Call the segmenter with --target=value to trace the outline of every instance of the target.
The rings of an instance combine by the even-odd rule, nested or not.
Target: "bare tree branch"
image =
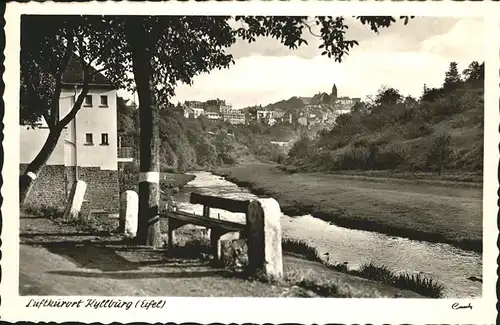
[[[321,37],[321,35],[319,35],[313,32],[311,27],[308,22],[303,22],[303,26],[306,26],[310,33],[312,35],[316,37]]]

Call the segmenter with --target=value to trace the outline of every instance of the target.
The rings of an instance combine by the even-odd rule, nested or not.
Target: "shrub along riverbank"
[[[405,273],[397,274],[382,266],[376,266],[372,263],[364,265],[358,270],[349,270],[345,264],[332,264],[322,258],[317,250],[304,242],[282,238],[282,248],[285,254],[283,259],[284,269],[284,278],[280,280],[259,276],[248,276],[241,268],[246,264],[247,260],[236,255],[230,254],[234,260],[226,261],[226,266],[240,265],[238,272],[231,266],[229,276],[241,277],[248,280],[256,280],[272,284],[297,286],[310,291],[321,297],[371,297],[391,297],[418,298],[422,297],[437,298],[443,297],[443,286],[427,276],[409,274]],[[209,238],[201,233],[199,229],[186,227],[177,230],[173,250],[168,255],[183,258],[200,258],[204,260],[210,260],[212,251]]]
[[[279,202],[283,213],[292,216],[309,214],[343,227],[371,231],[418,240],[447,243],[460,248],[480,253],[482,249],[482,188],[467,187],[465,182],[456,182],[457,186],[449,185],[453,182],[448,182],[444,185],[438,181],[422,184],[411,181],[405,182],[401,180],[368,181],[352,178],[344,178],[334,174],[316,173],[289,173],[270,165],[261,165],[257,166],[243,166],[214,170],[215,174],[223,176],[229,181],[248,188],[255,194],[273,197]]]
[[[306,259],[320,263],[330,268],[340,272],[387,284],[399,289],[412,291],[426,297],[435,298],[440,298],[444,297],[443,291],[444,286],[431,278],[420,274],[415,274],[403,273],[397,274],[393,272],[385,266],[378,266],[371,262],[363,265],[358,269],[348,269],[347,264],[333,264],[321,257],[319,251],[305,243],[307,242],[288,239],[284,238],[282,244],[284,252],[295,253]]]

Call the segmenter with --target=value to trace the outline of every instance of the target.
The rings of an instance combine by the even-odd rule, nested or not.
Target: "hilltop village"
[[[295,124],[309,127],[321,125],[333,125],[338,115],[350,112],[352,107],[362,100],[359,98],[339,97],[335,83],[330,94],[324,92],[320,92],[311,97],[295,97],[265,106],[252,106],[239,109],[231,107],[232,105],[221,99],[212,99],[204,102],[198,101],[186,101],[182,104],[177,106],[177,109],[181,109],[185,118],[190,119],[195,119],[202,115],[211,120],[228,122],[232,124],[248,124],[253,121],[257,121],[269,125],[273,125],[277,123],[291,124]]]

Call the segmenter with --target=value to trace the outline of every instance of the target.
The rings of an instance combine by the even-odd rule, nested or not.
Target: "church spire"
[[[337,88],[335,84],[335,82],[332,88],[331,98],[335,101],[337,98]]]

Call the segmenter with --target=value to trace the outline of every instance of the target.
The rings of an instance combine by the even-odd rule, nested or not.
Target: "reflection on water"
[[[339,227],[308,215],[297,217],[282,215],[282,227],[283,235],[289,238],[305,240],[321,252],[328,253],[332,262],[348,262],[349,268],[356,268],[365,262],[373,262],[378,265],[385,265],[395,271],[419,272],[430,275],[435,279],[444,284],[446,297],[475,297],[481,295],[481,283],[467,280],[470,276],[482,277],[482,262],[481,255],[476,253],[462,250],[446,244],[422,242],[370,232]],[[224,197],[245,200],[255,198],[249,191],[219,177],[206,172],[191,173],[196,176],[176,197],[176,201],[180,209],[201,214],[203,209],[201,205],[193,205],[189,203],[189,193],[195,191],[209,195],[216,195]],[[217,209],[211,209],[211,217],[245,223],[245,215]]]

